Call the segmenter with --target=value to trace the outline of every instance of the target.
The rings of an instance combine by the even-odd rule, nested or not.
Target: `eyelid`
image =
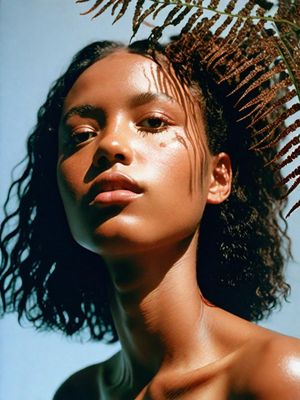
[[[167,130],[169,127],[174,125],[174,124],[171,119],[164,114],[162,114],[158,112],[153,112],[143,116],[136,125],[139,132],[143,134],[158,134]],[[143,126],[142,123],[148,120],[158,120],[162,122],[164,126],[155,127],[147,126]]]
[[[155,112],[144,115],[142,118],[140,118],[137,124],[135,125],[139,126],[143,121],[150,120],[160,120],[166,124],[168,126],[175,125],[175,124],[172,119],[164,114],[158,112]]]
[[[98,134],[98,130],[97,130],[89,125],[81,125],[74,128],[70,128],[70,131],[69,136],[73,144],[73,145],[78,146],[82,145],[88,142],[92,139]],[[84,138],[83,134],[84,135],[88,135],[88,137]],[[89,135],[90,134],[93,136],[89,137]]]
[[[71,128],[70,126],[70,132],[71,136],[74,135],[76,135],[78,133],[83,133],[88,131],[91,132],[97,132],[97,130],[89,125],[82,125],[78,126],[74,127],[76,128]],[[79,131],[81,132],[78,132]]]

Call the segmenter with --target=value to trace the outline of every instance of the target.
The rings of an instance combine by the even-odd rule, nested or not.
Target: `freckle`
[[[166,147],[166,143],[162,142],[158,145],[161,147]]]

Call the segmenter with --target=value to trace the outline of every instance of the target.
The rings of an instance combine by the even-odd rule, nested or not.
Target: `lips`
[[[117,172],[106,172],[99,176],[99,177],[92,187],[92,200],[89,205],[97,205],[124,204],[128,203],[140,196],[142,192],[142,190],[136,181],[131,177],[121,173]]]

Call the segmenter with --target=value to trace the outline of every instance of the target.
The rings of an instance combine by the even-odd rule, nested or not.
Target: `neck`
[[[122,360],[132,384],[147,382],[156,374],[164,370],[192,368],[193,361],[197,360],[197,364],[207,362],[208,343],[207,339],[204,314],[205,305],[198,286],[196,276],[196,264],[197,234],[180,244],[174,252],[174,246],[150,252],[121,260],[106,260],[111,277],[112,283],[111,303],[113,316],[122,347]]]

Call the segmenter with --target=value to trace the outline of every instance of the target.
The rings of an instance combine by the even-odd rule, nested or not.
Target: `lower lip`
[[[90,204],[93,205],[97,205],[97,204],[101,205],[120,204],[126,204],[136,199],[142,195],[128,190],[113,190],[115,191],[111,191],[103,192],[99,193]]]

